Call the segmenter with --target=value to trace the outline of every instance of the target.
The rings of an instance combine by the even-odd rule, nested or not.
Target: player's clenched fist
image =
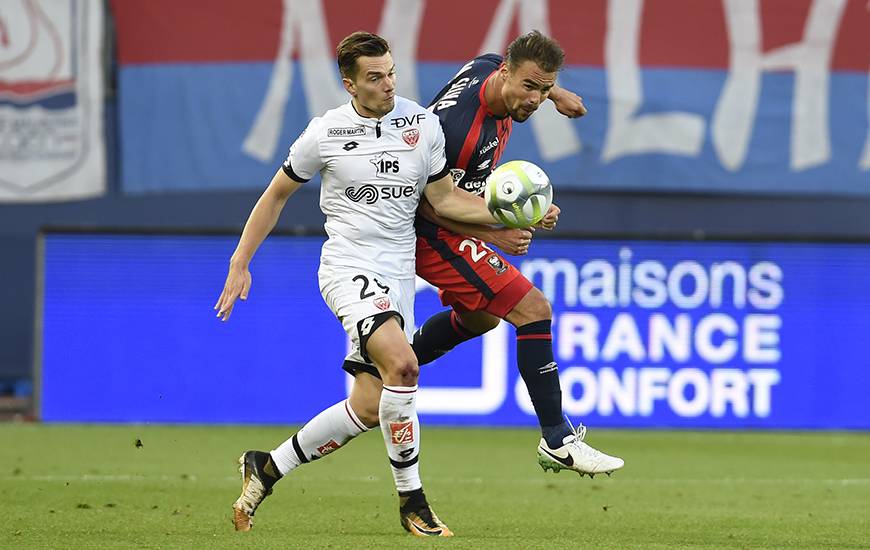
[[[551,230],[555,228],[557,222],[561,211],[559,207],[554,204],[551,204],[546,214],[536,226],[547,230]]]
[[[229,272],[222,292],[214,308],[217,312],[217,316],[223,321],[227,321],[231,314],[235,302],[238,297],[242,300],[247,299],[252,280],[250,272],[247,268],[231,267]]]

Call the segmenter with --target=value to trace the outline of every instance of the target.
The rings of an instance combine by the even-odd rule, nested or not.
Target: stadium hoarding
[[[271,176],[309,120],[348,100],[333,60],[334,47],[345,34],[361,28],[378,32],[391,41],[398,72],[397,93],[427,103],[466,61],[481,53],[502,51],[517,32],[538,29],[558,39],[567,53],[559,84],[582,95],[590,111],[583,119],[566,120],[547,102],[527,124],[516,124],[504,159],[522,158],[542,166],[557,185],[576,189],[777,194],[869,194],[870,186],[870,76],[866,54],[870,46],[870,10],[865,0],[628,1],[616,0],[502,0],[418,2],[371,1],[363,14],[335,0],[262,0],[257,9],[231,0],[210,1],[207,18],[195,2],[112,0],[118,30],[120,135],[123,191],[134,194],[169,191],[258,188]]]
[[[105,79],[102,51],[105,40],[103,3],[78,0],[4,1],[0,14],[0,204],[69,201],[100,196],[105,193],[107,182],[103,111]]]
[[[870,388],[870,359],[862,346],[870,329],[870,243],[718,242],[577,239],[539,240],[517,264],[548,296],[554,305],[553,343],[562,382],[565,413],[590,425],[620,427],[870,429],[870,413],[865,398]],[[315,276],[322,237],[272,237],[264,243],[252,267],[253,285],[249,301],[237,306],[229,323],[218,322],[211,311],[225,277],[226,263],[238,237],[232,236],[133,235],[50,233],[43,236],[38,366],[38,414],[45,421],[255,423],[299,423],[346,396],[349,380],[339,368],[347,348],[347,337],[320,297]],[[513,329],[504,323],[484,337],[464,344],[433,364],[422,367],[418,409],[427,424],[534,425],[535,417],[514,363]],[[441,307],[435,291],[418,280],[416,316],[419,323]]]

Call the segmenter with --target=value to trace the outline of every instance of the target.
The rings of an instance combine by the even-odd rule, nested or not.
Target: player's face
[[[377,57],[369,57],[365,56],[357,58],[357,74],[353,80],[347,78],[343,79],[345,87],[355,100],[355,105],[360,114],[364,116],[379,118],[393,110],[395,102],[395,86],[396,80],[395,67],[391,55],[388,53],[383,56]]]
[[[500,69],[500,77],[504,79],[501,93],[509,115],[514,121],[523,122],[528,119],[547,98],[552,88],[555,84],[556,72],[544,72],[535,62],[527,60],[512,70],[504,63]]]

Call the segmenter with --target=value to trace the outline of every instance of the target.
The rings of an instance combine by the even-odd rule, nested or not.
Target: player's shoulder
[[[358,118],[349,103],[347,103],[329,110],[319,116],[312,119],[306,129],[306,133],[311,133],[313,137],[319,140],[326,138],[339,138],[360,136],[365,134],[365,130],[359,123]]]
[[[389,124],[397,128],[406,126],[419,126],[430,131],[441,128],[437,116],[433,116],[429,110],[415,101],[401,96],[396,96],[396,101],[394,109],[389,116],[390,117]]]
[[[395,105],[393,113],[399,115],[426,113],[426,108],[415,101],[411,99],[400,96],[395,96]]]
[[[481,88],[488,78],[502,63],[502,56],[490,53],[476,57],[465,64],[431,102],[429,109],[443,118],[465,117],[470,113],[475,112],[480,104],[479,94]]]

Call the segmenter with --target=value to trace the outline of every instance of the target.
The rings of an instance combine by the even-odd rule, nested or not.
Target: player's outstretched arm
[[[487,225],[470,224],[456,221],[438,215],[427,199],[423,196],[418,209],[418,214],[427,220],[460,235],[469,236],[494,245],[506,253],[512,255],[523,255],[527,253],[533,230],[515,229],[503,227],[494,227]]]
[[[427,185],[424,190],[424,195],[439,216],[461,222],[481,225],[498,223],[486,207],[483,199],[455,186],[452,177],[449,173],[445,176]]]
[[[246,300],[251,284],[251,276],[249,270],[249,264],[259,246],[274,227],[287,200],[302,184],[290,178],[283,170],[279,169],[269,185],[254,207],[247,221],[236,249],[230,261],[230,266],[223,290],[214,308],[222,321],[228,320],[237,299]]]
[[[578,95],[555,84],[549,93],[548,99],[552,100],[559,112],[569,118],[577,118],[585,115],[587,110],[583,102],[582,98]]]

